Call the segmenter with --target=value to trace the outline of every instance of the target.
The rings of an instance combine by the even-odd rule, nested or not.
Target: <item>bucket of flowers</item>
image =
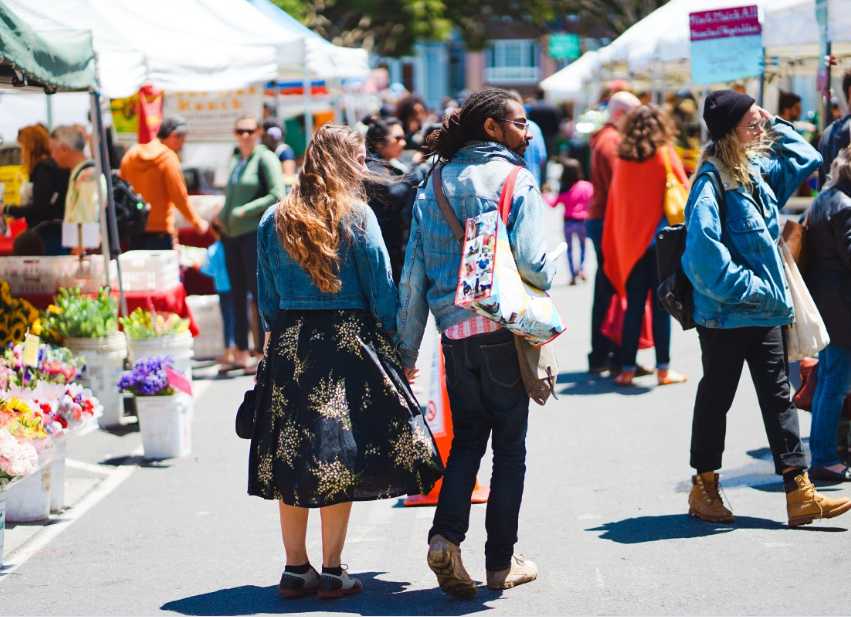
[[[193,355],[193,339],[189,327],[189,320],[181,317],[175,313],[150,311],[137,308],[125,317],[121,317],[119,321],[127,338],[128,358],[131,363],[147,357],[168,356],[174,361],[174,369],[183,374],[187,379],[191,379],[191,363]]]
[[[0,568],[3,564],[5,523],[6,517],[6,506],[7,494],[6,490],[14,482],[19,479],[35,473],[39,465],[38,454],[34,446],[30,443],[16,439],[6,428],[0,428]]]
[[[33,402],[14,396],[0,399],[0,431],[8,458],[0,452],[0,485],[8,484],[3,492],[5,496],[5,519],[11,522],[32,522],[48,519],[50,511],[51,487],[50,465],[52,458],[52,445],[42,412]],[[17,447],[11,441],[17,442]]]
[[[51,337],[59,340],[75,354],[83,358],[86,368],[82,382],[91,389],[104,408],[98,422],[101,428],[120,424],[123,413],[123,399],[114,386],[121,374],[126,353],[126,339],[118,330],[117,307],[114,299],[104,287],[94,298],[83,294],[79,290],[63,288],[59,290],[53,304],[48,307],[44,327]]]
[[[162,459],[186,456],[191,452],[191,438],[192,398],[171,385],[174,378],[173,361],[169,356],[144,358],[136,361],[130,371],[124,373],[118,383],[119,390],[134,394],[143,443],[144,457],[150,459]]]

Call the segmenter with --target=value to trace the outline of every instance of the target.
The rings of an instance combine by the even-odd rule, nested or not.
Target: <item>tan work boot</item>
[[[809,478],[807,472],[803,472],[794,479],[798,489],[786,494],[788,519],[788,526],[793,527],[807,524],[821,518],[833,518],[851,510],[851,499],[846,498],[832,499],[818,493]]]
[[[476,585],[466,570],[461,559],[460,547],[440,535],[434,535],[430,542],[427,558],[427,563],[436,576],[441,590],[448,594],[461,599],[469,599],[474,597],[476,593]]]
[[[487,570],[487,587],[492,590],[502,590],[512,588],[536,580],[538,576],[538,569],[535,563],[521,555],[512,555],[510,567],[503,570],[493,571]]]
[[[705,521],[723,523],[732,523],[734,519],[733,513],[725,506],[719,493],[718,474],[714,472],[707,472],[692,476],[692,488],[688,497],[690,515]]]

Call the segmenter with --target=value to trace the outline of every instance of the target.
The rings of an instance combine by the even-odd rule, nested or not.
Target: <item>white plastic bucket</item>
[[[97,423],[103,428],[120,424],[123,413],[123,398],[117,386],[123,371],[123,363],[127,354],[126,341],[123,333],[118,332],[107,337],[99,338],[67,338],[64,343],[70,350],[84,358],[86,365],[85,378],[81,380],[83,384],[90,388],[103,407],[103,412]]]
[[[50,514],[51,492],[51,465],[47,464],[41,467],[38,471],[17,481],[6,490],[6,520],[15,523],[24,523],[42,521],[48,519]]]
[[[5,491],[0,490],[0,568],[3,565],[5,525],[6,511],[6,495]]]
[[[144,457],[148,459],[161,459],[182,457],[191,454],[191,428],[193,400],[190,396],[179,393],[168,396],[137,396],[135,400],[142,438]]]
[[[61,512],[65,507],[65,476],[67,449],[66,435],[61,435],[53,437],[53,460],[50,471],[51,477],[51,485],[50,512]]]
[[[139,340],[135,340],[127,337],[128,358],[131,364],[142,358],[169,356],[174,360],[174,369],[182,374],[191,382],[192,374],[193,340],[191,333],[187,331],[179,334]]]

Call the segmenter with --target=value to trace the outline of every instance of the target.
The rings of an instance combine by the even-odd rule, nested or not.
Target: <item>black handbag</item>
[[[687,230],[684,225],[667,226],[659,232],[656,238],[656,251],[658,280],[657,297],[662,308],[678,321],[685,331],[695,327],[693,316],[693,287],[682,268],[681,259],[685,251]],[[719,212],[723,234],[725,215],[725,201],[722,181],[716,169],[703,172],[708,174],[715,190],[719,206]]]
[[[257,367],[256,380],[253,389],[246,391],[244,398],[237,411],[235,421],[235,429],[237,436],[243,439],[252,439],[254,434],[257,411],[264,398],[267,382],[266,360],[262,359]]]

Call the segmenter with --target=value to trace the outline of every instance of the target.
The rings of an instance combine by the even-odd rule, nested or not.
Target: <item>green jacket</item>
[[[256,231],[264,212],[283,198],[285,190],[281,166],[275,154],[263,145],[257,145],[241,170],[235,174],[235,170],[241,159],[239,152],[235,152],[229,165],[229,173],[224,206],[219,216],[226,236],[235,237]]]

